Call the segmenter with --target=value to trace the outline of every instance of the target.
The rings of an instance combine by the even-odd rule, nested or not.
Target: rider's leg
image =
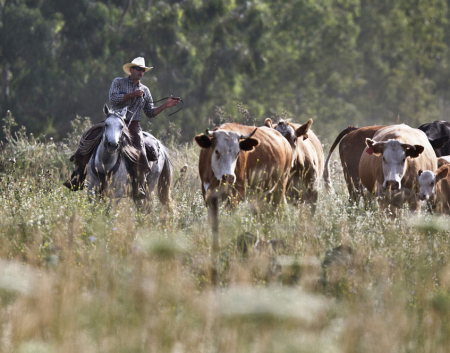
[[[135,198],[140,199],[145,198],[145,191],[146,179],[147,175],[150,170],[150,166],[148,162],[143,138],[139,121],[132,121],[129,127],[129,130],[131,134],[133,146],[139,151],[139,156],[136,162],[132,167],[134,176],[133,185],[133,191]]]
[[[78,165],[77,167],[71,175],[70,179],[65,181],[63,185],[74,191],[82,190],[84,186],[84,181],[86,177],[86,165]]]
[[[93,152],[94,148],[88,153],[81,150],[80,143],[75,153],[71,156],[70,161],[75,162],[76,169],[74,171],[71,175],[70,179],[64,182],[63,185],[67,187],[73,191],[82,190],[84,186],[83,184],[86,177],[87,169],[86,167],[90,159]],[[97,129],[94,126],[93,130],[84,134],[83,135],[82,139],[89,141],[97,139],[102,132],[102,128],[99,124]],[[99,139],[98,143],[101,141]]]

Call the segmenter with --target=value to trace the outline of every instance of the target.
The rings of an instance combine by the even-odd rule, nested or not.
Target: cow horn
[[[210,136],[208,137],[213,137],[213,132],[211,132],[207,127],[205,135]]]
[[[251,133],[247,135],[242,135],[241,134],[240,139],[247,139],[253,136],[257,129],[256,127],[255,130]]]

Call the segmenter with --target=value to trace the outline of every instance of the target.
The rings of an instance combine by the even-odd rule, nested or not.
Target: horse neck
[[[111,154],[110,154],[105,147],[104,143],[105,139],[104,135],[98,147],[95,159],[95,166],[99,172],[107,172],[114,168],[116,164],[120,154],[120,147],[115,153]]]

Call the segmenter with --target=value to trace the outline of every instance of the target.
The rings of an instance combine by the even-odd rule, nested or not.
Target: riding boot
[[[66,181],[62,184],[71,190],[74,191],[82,190],[84,186],[84,181],[86,177],[85,167],[84,165],[80,165],[77,169],[75,169],[70,178],[71,179]]]
[[[137,200],[144,199],[146,195],[145,193],[146,177],[146,173],[141,172],[137,172],[137,174],[134,178],[133,188],[134,196]]]

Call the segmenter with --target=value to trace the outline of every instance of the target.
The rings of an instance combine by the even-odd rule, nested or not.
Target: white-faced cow
[[[205,134],[198,135],[193,139],[201,148],[199,163],[199,171],[203,196],[208,207],[213,227],[213,246],[216,250],[218,246],[217,234],[218,230],[218,205],[220,201],[227,200],[230,205],[235,205],[248,194],[247,188],[251,189],[257,200],[266,200],[275,205],[285,201],[285,194],[292,158],[292,150],[288,142],[277,131],[263,127],[259,128],[241,125],[234,123],[228,123],[217,127],[212,131],[207,130]]]
[[[413,186],[420,169],[436,170],[437,166],[436,156],[426,136],[422,131],[400,124],[385,127],[377,131],[372,139],[366,138],[367,147],[360,160],[359,167],[360,178],[363,185],[368,191],[374,193],[386,204],[393,206],[393,214],[396,215],[396,207],[400,207],[403,202],[409,202],[411,209],[417,210],[420,206],[420,200],[417,200],[413,191]]]
[[[339,134],[331,147],[325,162],[325,166],[323,176],[326,188],[328,189],[332,189],[331,181],[329,171],[329,161],[334,150],[339,143],[339,153],[342,167],[350,198],[351,201],[357,201],[362,194],[363,196],[363,187],[360,180],[359,171],[359,165],[360,159],[366,147],[366,138],[373,138],[376,132],[386,126],[371,126],[359,128],[357,127],[349,126]]]
[[[265,121],[265,125],[278,131],[284,136],[291,146],[293,151],[293,161],[287,188],[287,197],[295,202],[299,200],[311,203],[314,210],[318,195],[318,191],[323,172],[324,160],[324,156],[322,146],[319,140],[315,134],[310,128],[312,124],[312,119],[309,119],[304,125],[288,122],[282,119],[274,126],[271,119],[267,118]]]
[[[449,175],[450,165],[448,164],[443,165],[435,171],[427,170],[424,171],[420,170],[417,176],[418,186],[419,186],[418,195],[419,199],[430,204],[431,208],[436,210],[439,213],[450,214],[450,186]]]

